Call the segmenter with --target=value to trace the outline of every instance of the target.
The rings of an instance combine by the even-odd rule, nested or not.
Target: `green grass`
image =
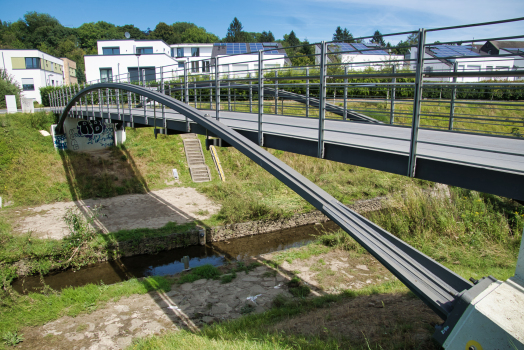
[[[0,301],[0,335],[10,332],[20,331],[23,327],[38,326],[67,315],[73,317],[81,313],[89,313],[104,306],[107,301],[117,301],[121,298],[136,294],[144,294],[150,291],[158,290],[169,291],[172,281],[166,278],[156,276],[139,280],[134,279],[111,285],[98,285],[92,284],[75,288],[66,288],[59,292],[49,290],[43,293],[30,293],[26,295],[22,295],[9,291],[2,291]]]
[[[152,128],[127,129],[127,140],[125,145],[112,148],[110,159],[97,159],[85,154],[72,152],[55,152],[50,137],[44,138],[37,131],[41,129],[48,129],[54,118],[51,114],[24,114],[0,115],[0,125],[5,125],[0,134],[0,148],[3,152],[0,159],[0,167],[4,175],[0,179],[0,194],[4,202],[11,201],[15,207],[98,197],[110,197],[121,194],[138,193],[174,186],[187,186],[194,187],[223,206],[221,211],[205,223],[212,225],[261,219],[275,219],[313,210],[310,205],[254,162],[233,148],[220,148],[218,152],[227,178],[227,182],[220,181],[209,152],[205,151],[206,164],[210,167],[213,179],[210,183],[193,183],[190,177],[180,136],[176,135],[170,136],[160,135],[155,139]],[[429,186],[426,182],[354,166],[269,149],[270,152],[345,203],[398,191],[409,184],[415,183],[422,186]],[[171,171],[175,167],[180,175],[180,183],[168,185],[172,179]],[[8,215],[10,208],[0,211],[0,216]],[[201,142],[206,138],[199,135]]]
[[[209,264],[206,264],[201,266],[194,268],[187,274],[182,275],[176,282],[180,284],[186,283],[190,283],[202,279],[218,279],[221,274],[219,270],[215,267]]]

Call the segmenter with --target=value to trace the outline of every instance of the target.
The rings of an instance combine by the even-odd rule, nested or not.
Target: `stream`
[[[60,290],[64,288],[81,286],[91,283],[103,283],[107,285],[123,281],[132,278],[172,275],[184,271],[183,256],[189,256],[189,266],[192,268],[207,264],[217,266],[259,255],[288,249],[305,245],[313,241],[321,232],[326,231],[332,232],[340,228],[334,223],[330,221],[321,225],[309,225],[268,233],[232,239],[228,241],[209,243],[204,246],[192,246],[164,251],[154,255],[139,255],[127,257],[112,261],[94,264],[75,271],[71,269],[51,273],[43,277],[45,284],[55,290]],[[40,290],[43,286],[40,276],[28,276],[14,280],[12,286],[17,292],[22,293],[34,292]]]

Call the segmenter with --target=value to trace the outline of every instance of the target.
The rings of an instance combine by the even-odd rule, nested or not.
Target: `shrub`
[[[14,77],[7,73],[7,71],[0,69],[0,108],[6,108],[6,104],[5,95],[15,95],[16,97],[17,105],[20,106],[20,94],[22,90],[19,85],[15,80]]]

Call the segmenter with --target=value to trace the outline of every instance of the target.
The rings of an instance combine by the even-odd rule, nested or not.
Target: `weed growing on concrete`
[[[20,335],[15,331],[16,332],[6,331],[2,336],[3,341],[5,345],[11,346],[15,346],[24,340],[23,336],[21,333]]]
[[[190,283],[200,279],[218,279],[221,274],[219,270],[216,267],[209,264],[207,264],[192,269],[189,273],[184,275],[179,278],[177,282],[180,284],[186,283]]]

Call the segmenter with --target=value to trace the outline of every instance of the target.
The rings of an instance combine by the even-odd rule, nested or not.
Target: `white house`
[[[157,77],[157,68],[163,66],[172,66],[176,70],[176,61],[172,59],[170,46],[161,40],[138,40],[130,39],[128,40],[103,40],[97,42],[98,55],[87,55],[84,57],[86,78],[86,82],[107,81],[136,81],[146,79],[146,81],[155,80]]]
[[[34,49],[25,50],[21,49],[0,49],[0,54],[1,58],[0,65],[0,69],[6,70],[8,74],[12,75],[22,88],[22,97],[31,98],[40,103],[42,102],[39,88],[47,86],[58,86],[63,85],[63,61],[59,58],[50,55]]]
[[[500,49],[495,50],[487,43],[481,47],[478,45],[447,45],[443,44],[429,45],[425,46],[424,63],[424,72],[448,72],[453,71],[455,62],[457,62],[457,72],[464,72],[512,71],[524,66],[523,57],[510,49],[512,48],[505,49],[503,43]],[[476,82],[489,79],[489,77],[461,77],[456,80],[459,82]],[[416,70],[415,62],[417,54],[417,48],[412,48],[409,55],[411,69]],[[451,81],[453,78],[425,78],[425,80],[447,81]],[[507,79],[514,80],[508,73]],[[524,42],[520,42],[524,46]]]
[[[147,81],[160,79],[160,67],[163,67],[164,79],[176,78],[184,75],[184,67],[187,67],[187,74],[191,75],[214,74],[215,68],[215,59],[218,59],[220,77],[246,76],[249,72],[254,73],[258,68],[258,50],[266,50],[264,56],[265,60],[264,68],[283,67],[287,61],[285,50],[277,43],[223,43],[175,44],[169,45],[161,40],[134,40],[110,40],[97,42],[98,54],[85,56],[86,78],[87,82],[106,81],[136,81],[145,79]]]
[[[378,45],[370,43],[326,43],[327,55],[327,62],[332,64],[335,60],[338,63],[343,63],[347,66],[349,70],[362,71],[370,67],[374,69],[380,69],[390,65],[402,66],[403,64],[404,56],[391,53],[389,49],[380,47]],[[319,43],[315,47],[315,58],[316,64],[320,64],[320,58],[321,48]]]
[[[213,47],[213,52],[212,57],[218,59],[220,77],[246,77],[250,73],[253,77],[257,74],[259,67],[259,51],[263,51],[263,69],[279,68],[291,64],[284,49],[280,43],[215,43]]]

